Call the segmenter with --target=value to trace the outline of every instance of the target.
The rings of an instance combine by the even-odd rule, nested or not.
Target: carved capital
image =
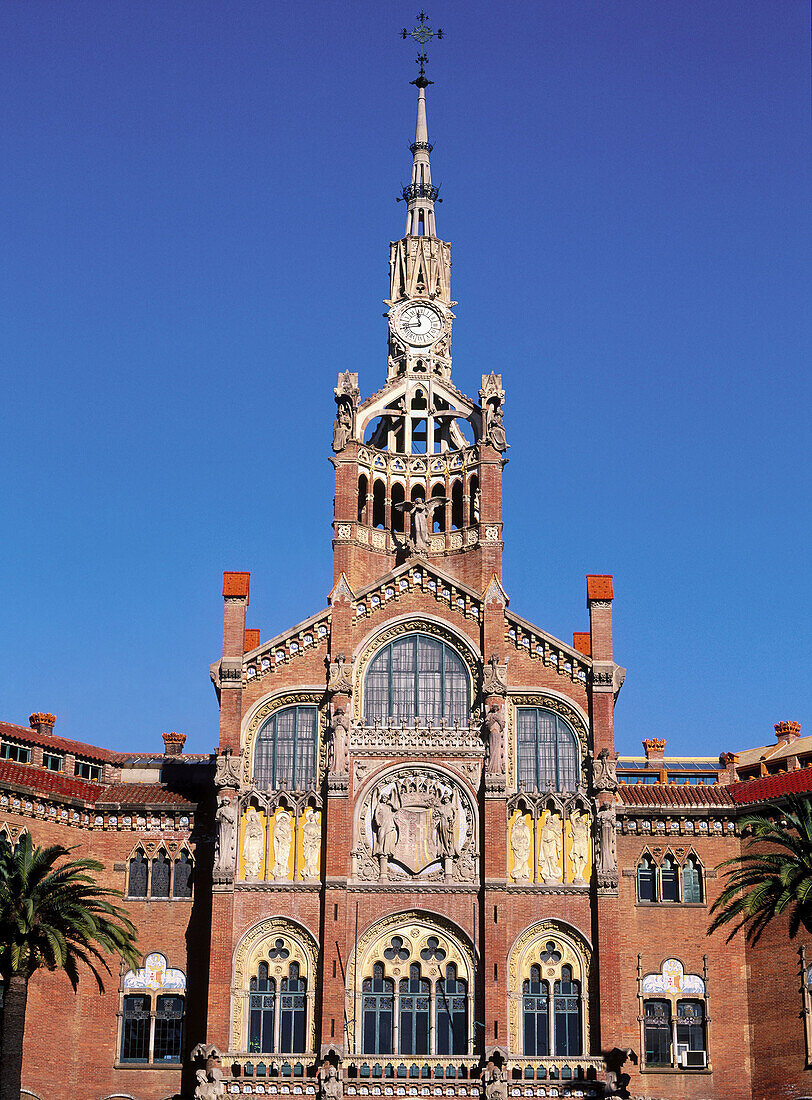
[[[239,788],[241,775],[241,763],[240,756],[233,756],[230,750],[226,750],[223,754],[217,756],[216,762],[215,787],[219,790],[226,788],[235,790]]]
[[[507,662],[500,665],[497,654],[492,654],[482,669],[482,690],[484,695],[498,695],[505,696],[508,690],[507,677]]]

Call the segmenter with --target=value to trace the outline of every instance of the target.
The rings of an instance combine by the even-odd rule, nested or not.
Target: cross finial
[[[416,41],[420,46],[424,46],[434,38],[442,39],[444,35],[443,29],[439,28],[435,31],[428,25],[426,13],[421,10],[417,17],[417,24],[410,30],[403,28],[401,33],[404,40],[409,37]],[[425,77],[425,69],[428,59],[426,53],[419,53],[416,59],[419,66],[419,74],[416,80],[412,82],[419,88],[424,88],[433,83]]]

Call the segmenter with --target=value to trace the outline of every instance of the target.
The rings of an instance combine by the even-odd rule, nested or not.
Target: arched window
[[[147,1062],[149,1058],[149,1047],[151,1016],[151,998],[145,994],[124,996],[122,1030],[121,1062]]]
[[[439,978],[435,989],[436,1007],[436,1055],[466,1055],[468,1047],[467,983],[457,977],[457,969],[455,964],[451,963],[446,967],[445,979]]]
[[[646,1065],[670,1065],[672,1060],[671,1049],[671,1020],[670,1005],[668,1000],[646,1000],[644,1007],[645,1057]]]
[[[368,482],[367,478],[365,474],[360,474],[358,484],[358,500],[357,515],[359,524],[365,522],[365,517],[367,504]]]
[[[671,857],[667,856],[663,859],[660,869],[661,891],[661,900],[664,902],[677,902],[679,899],[678,888],[678,878],[677,867],[674,861]]]
[[[471,525],[479,524],[480,512],[480,497],[478,477],[472,476],[469,482],[469,499],[470,517],[469,521]]]
[[[192,898],[191,876],[192,872],[192,861],[189,853],[182,849],[174,865],[173,890],[173,897],[180,898]]]
[[[637,867],[637,896],[639,902],[653,902],[657,900],[655,866],[649,856],[643,855]]]
[[[249,989],[249,1042],[248,1049],[250,1053],[265,1053],[274,1051],[275,1041],[275,1020],[276,986],[275,980],[269,977],[268,963],[259,963],[256,976],[251,978]]]
[[[295,706],[276,711],[262,726],[257,737],[254,764],[254,783],[261,788],[277,789],[283,785],[292,790],[305,790],[315,775],[317,710],[314,706]]]
[[[127,892],[130,898],[147,897],[148,881],[148,864],[143,850],[139,848],[131,859],[129,865],[128,885]]]
[[[689,1057],[690,1053],[697,1054],[706,1050],[705,1039],[705,1022],[704,1003],[700,1000],[682,1000],[677,1002],[676,1029],[676,1037],[677,1051],[684,1068],[699,1068],[705,1066],[705,1058],[693,1059]]]
[[[530,978],[523,982],[523,1054],[528,1057],[544,1057],[549,1055],[549,984],[541,979],[541,969],[537,964],[530,968]]]
[[[168,898],[170,894],[170,871],[171,867],[170,862],[165,851],[161,849],[152,863],[152,883],[151,896],[154,898]]]
[[[445,532],[445,510],[446,506],[443,504],[435,508],[433,514],[433,530],[437,532]],[[445,488],[443,484],[438,483],[433,488],[431,494],[432,498],[436,499],[445,497]]]
[[[393,1045],[394,982],[384,977],[384,964],[376,963],[373,968],[373,976],[364,980],[362,990],[363,1018],[363,1052],[369,1054],[392,1054]]]
[[[694,856],[689,856],[682,868],[682,899],[684,903],[697,904],[703,902],[703,895],[701,871],[699,862]]]
[[[398,482],[394,482],[391,487],[391,505],[392,529],[395,533],[402,534],[405,528],[405,510],[395,506],[401,504],[405,501],[405,490],[403,485]]]
[[[569,725],[557,714],[544,708],[517,708],[518,773],[519,784],[526,790],[545,790],[551,782],[553,789],[559,791],[576,789],[578,780],[578,750],[576,737]]]
[[[453,529],[458,529],[464,526],[463,507],[463,487],[461,479],[455,479],[452,485],[451,500],[452,504],[451,511],[451,525]]]
[[[382,480],[376,479],[373,485],[372,516],[372,526],[381,529],[385,527],[385,485]]]
[[[571,967],[563,966],[561,970],[561,979],[554,982],[553,1008],[554,1016],[554,1051],[556,1056],[569,1055],[579,1055],[581,1051],[581,1004],[579,983],[573,980]]]
[[[399,986],[399,1054],[427,1054],[429,1050],[430,990],[428,981],[421,978],[419,964],[412,964],[409,969],[409,977],[401,979]]]
[[[387,644],[371,661],[365,680],[365,719],[368,724],[389,718],[412,724],[418,719],[426,723],[439,723],[443,718],[450,722],[467,723],[469,715],[469,679],[461,658],[452,648],[441,641],[422,634],[411,634]]]
[[[298,963],[290,962],[288,976],[282,979],[280,1001],[280,1052],[291,1053],[300,1053],[306,1050],[306,980],[301,977]]]

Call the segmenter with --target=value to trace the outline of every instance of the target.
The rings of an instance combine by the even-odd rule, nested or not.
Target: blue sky
[[[0,7],[3,170],[0,174],[0,359],[4,381],[0,718],[25,724],[30,710],[54,710],[60,734],[113,747],[160,748],[162,730],[186,731],[191,752],[216,744],[217,709],[206,666],[220,654],[222,569],[252,570],[250,621],[267,638],[323,607],[331,584],[332,390],[338,370],[357,369],[364,394],[385,377],[388,242],[403,233],[404,208],[393,201],[410,170],[416,48],[398,37],[419,8],[398,3],[256,0],[12,0]],[[809,720],[809,430],[812,275],[809,4],[804,0],[457,0],[440,0],[426,10],[447,37],[430,48],[429,122],[434,180],[443,182],[437,232],[454,244],[454,381],[470,394],[490,369],[503,374],[511,462],[505,472],[505,582],[514,610],[564,640],[586,626],[585,573],[614,573],[616,658],[630,670],[616,711],[618,750],[636,754],[643,736],[665,736],[670,753],[710,753],[771,741],[776,720]]]

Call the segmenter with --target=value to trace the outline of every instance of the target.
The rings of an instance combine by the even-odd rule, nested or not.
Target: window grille
[[[389,643],[372,659],[365,680],[365,717],[368,724],[389,719],[414,725],[418,720],[430,724],[439,723],[444,719],[450,723],[467,723],[469,714],[469,679],[462,660],[456,652],[442,641],[420,634],[412,634]]]
[[[146,897],[148,888],[148,865],[143,851],[138,849],[129,864],[128,888],[127,892],[129,897]]]
[[[399,1053],[421,1055],[429,1053],[430,988],[428,980],[420,978],[420,967],[416,964],[411,964],[408,978],[401,979],[399,989]]]
[[[645,1057],[646,1065],[670,1065],[672,1060],[671,1010],[669,1002],[665,1000],[647,1000],[644,1007]]]
[[[154,1039],[153,1063],[177,1063],[181,1062],[182,1040],[182,1029],[184,998],[176,995],[164,995],[157,998]]]

